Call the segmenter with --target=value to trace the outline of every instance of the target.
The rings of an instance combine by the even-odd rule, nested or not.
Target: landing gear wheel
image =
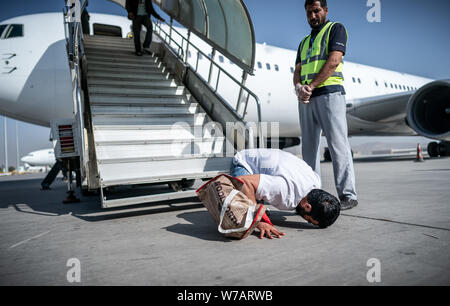
[[[182,191],[182,189],[184,189],[191,188],[195,183],[195,179],[187,180],[189,179],[181,179],[183,180],[169,183],[169,187],[173,189],[175,191]]]
[[[439,156],[443,157],[447,156],[450,156],[450,143],[448,142],[440,142],[438,146],[438,148]]]
[[[427,149],[428,153],[431,158],[435,158],[439,156],[439,144],[436,142],[430,142],[427,147]]]
[[[193,186],[195,183],[195,179],[190,180],[184,179],[180,182],[181,187],[184,188],[189,188],[193,187]]]

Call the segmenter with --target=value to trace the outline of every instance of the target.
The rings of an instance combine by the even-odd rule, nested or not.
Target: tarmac
[[[450,285],[450,158],[428,159],[423,163],[416,163],[410,158],[364,159],[355,162],[359,205],[352,210],[344,211],[334,225],[326,229],[318,229],[292,213],[271,209],[271,218],[276,227],[286,234],[282,239],[260,240],[256,233],[241,241],[224,238],[202,204],[195,198],[122,209],[101,210],[99,196],[80,196],[81,204],[61,204],[66,196],[66,184],[60,180],[55,181],[49,191],[39,190],[43,174],[6,177],[0,177],[0,285],[53,285],[82,286],[90,285],[255,286],[344,285],[382,286],[393,285]],[[331,163],[322,163],[323,188],[335,194]]]

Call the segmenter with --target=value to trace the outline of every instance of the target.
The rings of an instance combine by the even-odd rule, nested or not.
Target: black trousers
[[[135,16],[133,20],[132,27],[135,47],[135,51],[138,52],[142,51],[141,46],[141,39],[140,35],[142,26],[143,24],[145,26],[147,30],[143,46],[145,49],[149,48],[152,41],[152,36],[153,30],[151,21],[149,16]]]

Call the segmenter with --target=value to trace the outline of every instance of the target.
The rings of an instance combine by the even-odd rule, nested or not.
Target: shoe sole
[[[341,208],[340,210],[342,211],[349,210],[359,205],[358,204],[357,202],[356,204],[352,205],[348,205],[343,207],[341,203]]]

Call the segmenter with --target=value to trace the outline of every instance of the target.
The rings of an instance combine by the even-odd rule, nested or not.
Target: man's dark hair
[[[325,228],[333,224],[337,219],[340,214],[340,203],[338,199],[324,190],[314,189],[307,196],[308,203],[311,205],[312,209],[310,213],[305,213],[300,204],[296,207],[297,214],[304,216],[305,214],[311,216],[315,220],[319,222],[318,226],[321,228]]]
[[[319,1],[321,5],[322,9],[323,8],[327,7],[327,0],[306,0],[305,3],[305,10],[308,5],[312,5],[317,1]]]

